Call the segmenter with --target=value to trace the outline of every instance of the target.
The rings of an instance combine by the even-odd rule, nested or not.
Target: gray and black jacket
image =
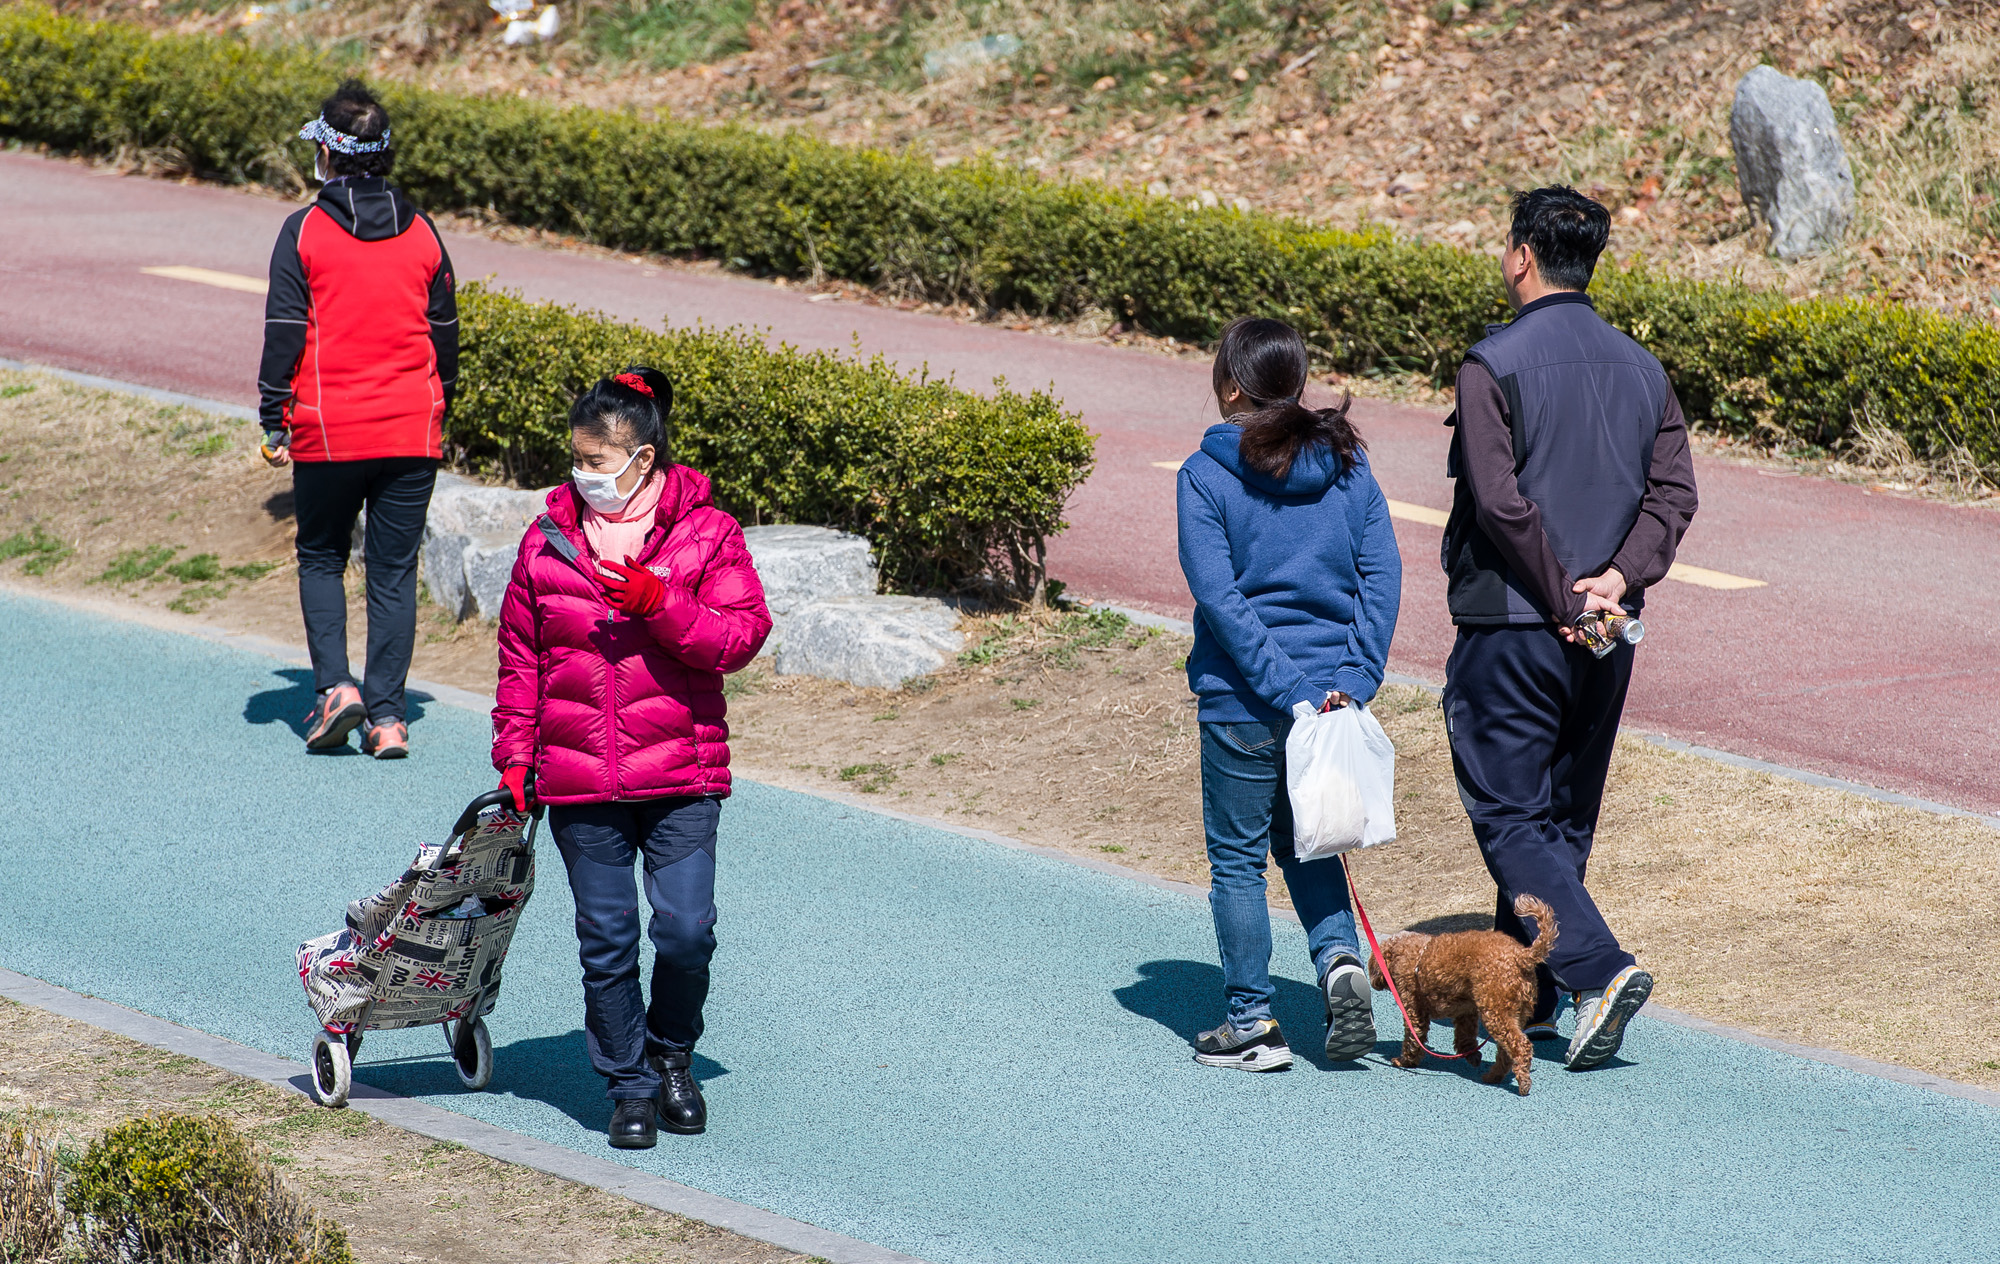
[[[1455,427],[1446,472],[1458,481],[1441,551],[1452,621],[1461,626],[1566,623],[1582,612],[1585,598],[1571,591],[1574,581],[1616,566],[1629,585],[1623,608],[1636,613],[1644,604],[1644,589],[1664,577],[1697,506],[1693,467],[1681,408],[1659,360],[1598,316],[1586,294],[1562,291],[1529,304],[1469,350],[1457,380],[1457,406],[1446,424]]]

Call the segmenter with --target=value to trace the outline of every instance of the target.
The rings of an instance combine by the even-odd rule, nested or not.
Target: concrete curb
[[[924,1264],[922,1260],[602,1159],[511,1132],[444,1109],[357,1083],[351,1098],[351,1108],[399,1128],[624,1197],[642,1204],[835,1264]],[[306,1095],[307,1066],[1,968],[0,995],[26,1006],[79,1021],[152,1047],[184,1055],[281,1090]]]

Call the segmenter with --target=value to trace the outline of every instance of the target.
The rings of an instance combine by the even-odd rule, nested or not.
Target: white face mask
[[[317,181],[323,184],[330,180],[330,173],[327,168],[325,152],[323,149],[316,152],[314,174]]]
[[[572,478],[580,493],[588,504],[600,514],[611,515],[620,512],[631,499],[631,494],[622,494],[618,491],[617,482],[636,460],[636,450],[628,458],[627,462],[614,473],[597,473],[573,467]]]

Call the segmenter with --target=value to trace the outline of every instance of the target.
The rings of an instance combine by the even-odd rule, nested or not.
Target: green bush
[[[1351,233],[1230,209],[1201,209],[1087,183],[1050,182],[985,160],[940,168],[923,156],[849,149],[797,134],[779,137],[508,98],[469,98],[392,84],[384,88],[398,131],[396,179],[433,210],[477,210],[616,247],[720,258],[739,268],[790,275],[842,277],[908,294],[1058,315],[1100,308],[1159,333],[1206,341],[1236,315],[1274,315],[1298,325],[1328,364],[1353,371],[1404,370],[1448,381],[1464,350],[1506,312],[1491,260],[1471,252],[1401,240],[1386,231]],[[1606,269],[1595,289],[1606,315],[1661,355],[1694,418],[1728,429],[1829,448],[1883,425],[1903,435],[1917,455],[2000,468],[1995,414],[1996,336],[1991,327],[1863,299],[1793,303],[1736,285],[1676,282],[1637,270]],[[0,9],[0,133],[76,151],[171,153],[190,169],[219,178],[298,185],[308,150],[291,136],[329,88],[339,68],[304,51],[258,51],[212,36],[153,36],[130,26],[69,20],[35,4]]]
[[[344,1232],[310,1211],[254,1153],[236,1128],[220,1118],[164,1114],[134,1118],[114,1127],[90,1145],[63,1191],[64,1209],[87,1239],[116,1258],[179,1263],[224,1258],[303,1264],[354,1264]]]
[[[905,588],[957,588],[994,573],[1017,595],[1030,596],[1041,578],[1045,540],[1065,526],[1060,516],[1067,497],[1089,474],[1094,460],[1091,434],[1044,391],[1021,395],[997,383],[991,399],[970,394],[942,381],[900,374],[885,362],[768,346],[751,330],[672,329],[656,332],[470,285],[461,292],[461,393],[448,424],[448,439],[467,463],[500,469],[527,483],[554,479],[568,468],[567,410],[572,399],[600,377],[636,362],[660,367],[674,381],[672,455],[712,477],[717,502],[745,523],[804,522],[850,529],[874,541],[886,580]]]

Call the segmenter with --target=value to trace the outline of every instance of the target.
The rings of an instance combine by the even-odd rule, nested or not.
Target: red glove
[[[531,769],[526,765],[515,764],[508,767],[503,771],[499,788],[512,792],[515,810],[523,812],[527,810],[525,783]]]
[[[641,617],[649,615],[660,609],[665,599],[665,585],[659,577],[646,569],[614,561],[600,561],[600,568],[613,572],[612,576],[599,575],[600,581],[614,606],[630,615]]]

